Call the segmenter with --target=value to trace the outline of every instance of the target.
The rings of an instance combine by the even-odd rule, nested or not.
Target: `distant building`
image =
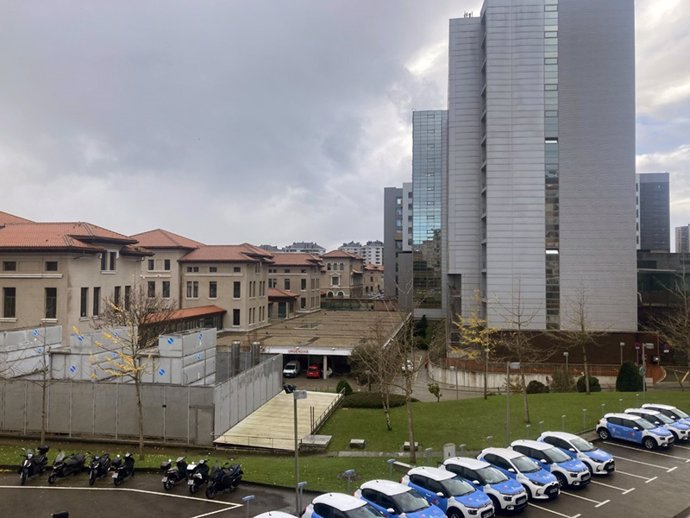
[[[321,256],[322,261],[321,276],[321,294],[329,298],[335,297],[342,298],[362,298],[364,289],[363,283],[364,263],[361,257],[342,250],[334,250]]]
[[[268,267],[268,276],[269,298],[270,305],[269,314],[270,319],[281,318],[288,318],[296,313],[310,312],[319,310],[321,305],[320,287],[322,258],[311,254],[278,252],[272,255],[273,264]]]
[[[325,253],[327,250],[316,243],[312,242],[294,242],[293,244],[283,247],[282,251],[288,253],[305,253],[310,254],[321,255]]]
[[[411,251],[412,243],[412,183],[404,183],[402,188],[388,187],[384,189],[384,249],[383,253],[384,273],[384,297],[391,299],[397,299],[400,309],[410,311],[413,305],[412,296],[412,255]]]
[[[690,253],[690,224],[685,226],[677,227],[675,229],[675,249],[676,253]]]
[[[369,241],[364,245],[358,242],[354,242],[344,243],[339,249],[358,255],[363,258],[366,263],[377,265],[383,265],[383,249],[384,247],[383,242],[377,240],[375,241]]]
[[[382,265],[378,265],[367,263],[364,267],[364,296],[374,298],[383,297],[384,289],[384,268]]]
[[[637,174],[636,195],[637,207],[637,249],[661,252],[670,252],[670,209],[669,176],[668,172],[652,173]]]
[[[274,245],[268,244],[262,244],[258,246],[258,247],[269,252],[280,252],[281,250],[280,248]]]

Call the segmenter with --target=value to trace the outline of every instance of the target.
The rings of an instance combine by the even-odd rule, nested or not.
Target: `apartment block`
[[[367,264],[379,265],[383,265],[383,251],[384,245],[382,241],[374,240],[376,241],[367,241],[365,246],[358,242],[354,242],[344,243],[339,249],[362,257]]]

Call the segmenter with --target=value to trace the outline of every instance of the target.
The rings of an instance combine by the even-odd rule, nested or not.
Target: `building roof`
[[[0,227],[0,249],[21,251],[30,250],[46,250],[63,251],[72,250],[95,253],[104,250],[98,243],[113,243],[125,245],[135,245],[137,241],[131,238],[89,223],[84,222],[30,223],[15,223]],[[129,248],[130,252],[134,253],[137,248]]]
[[[321,258],[312,254],[304,253],[273,252],[273,261],[276,266],[319,266],[321,263]]]
[[[163,229],[155,229],[130,236],[137,240],[139,245],[151,249],[197,249],[204,244],[196,241]]]
[[[268,288],[268,296],[269,300],[271,299],[292,298],[296,298],[299,296],[293,292],[289,290],[285,290],[277,288]]]
[[[19,223],[30,223],[33,221],[11,214],[0,210],[0,225]]]
[[[239,245],[203,245],[182,257],[179,261],[182,262],[248,262],[252,263],[261,262],[272,262],[273,254],[248,243],[244,243]]]
[[[180,320],[204,316],[207,316],[226,313],[226,310],[216,305],[208,305],[204,306],[180,309],[172,312],[167,320]]]
[[[364,269],[366,272],[379,272],[383,273],[384,271],[384,266],[382,265],[378,265],[370,263],[366,263],[368,264],[365,264]]]
[[[334,250],[329,252],[322,255],[322,258],[343,258],[361,260],[362,258],[355,254],[343,250]]]

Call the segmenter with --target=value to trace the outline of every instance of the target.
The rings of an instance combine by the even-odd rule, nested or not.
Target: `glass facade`
[[[413,262],[413,295],[415,308],[442,308],[441,224],[443,172],[445,163],[447,136],[447,111],[443,110],[413,112],[413,181],[412,240]]]

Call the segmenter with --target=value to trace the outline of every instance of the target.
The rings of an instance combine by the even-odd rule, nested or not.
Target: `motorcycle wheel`
[[[163,484],[163,486],[166,491],[170,491],[174,486],[174,485],[172,481],[166,480]]]
[[[189,490],[191,494],[193,494],[197,493],[200,488],[200,486],[196,484],[193,484],[189,486]]]
[[[209,485],[206,490],[206,496],[208,499],[212,499],[215,497],[216,493],[216,488],[211,485]]]
[[[235,489],[238,487],[241,480],[242,479],[236,478],[232,480],[231,485],[231,489]]]
[[[95,482],[96,478],[96,472],[93,470],[91,470],[89,474],[89,486],[93,486]]]
[[[22,470],[20,476],[20,485],[25,485],[27,478],[27,474],[26,470]]]
[[[123,479],[119,476],[113,479],[113,481],[115,486],[118,487],[123,483]]]
[[[48,483],[52,485],[53,484],[56,482],[57,477],[55,474],[51,474],[48,478]]]

